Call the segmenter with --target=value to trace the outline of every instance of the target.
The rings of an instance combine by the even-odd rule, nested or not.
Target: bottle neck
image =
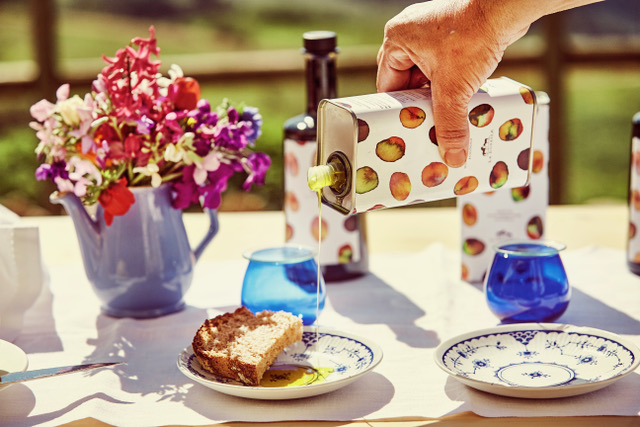
[[[307,114],[316,117],[318,105],[322,99],[335,98],[337,93],[336,62],[336,53],[331,53],[319,55],[312,53],[306,53],[306,77],[307,99]]]

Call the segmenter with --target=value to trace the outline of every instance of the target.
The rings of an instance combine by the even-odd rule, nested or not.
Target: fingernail
[[[462,166],[466,162],[467,156],[467,151],[461,148],[459,149],[452,149],[444,152],[444,160],[447,165],[454,168]]]

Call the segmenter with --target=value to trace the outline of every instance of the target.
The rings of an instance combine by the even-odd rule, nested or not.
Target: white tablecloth
[[[113,319],[100,314],[98,302],[88,284],[81,265],[49,266],[50,282],[35,305],[27,312],[25,330],[15,343],[28,353],[32,369],[87,362],[127,361],[118,367],[16,384],[0,392],[0,425],[56,425],[88,417],[119,426],[182,424],[197,425],[225,421],[322,420],[369,420],[408,417],[438,417],[468,411],[487,417],[518,416],[640,415],[640,373],[634,372],[607,388],[583,396],[550,400],[528,400],[500,397],[473,390],[450,378],[433,363],[433,351],[441,341],[462,333],[498,324],[486,305],[480,288],[459,280],[459,254],[438,243],[414,253],[380,253],[371,257],[371,274],[358,280],[328,285],[328,300],[319,324],[372,339],[382,347],[385,357],[374,371],[345,388],[322,396],[290,401],[258,401],[227,396],[192,382],[177,370],[176,360],[181,350],[189,344],[198,326],[206,318],[234,309],[240,302],[240,287],[247,261],[203,261],[197,266],[193,285],[187,296],[188,307],[182,312],[151,320]],[[623,335],[640,346],[640,279],[627,271],[622,250],[590,247],[561,254],[574,289],[571,304],[559,322],[600,328]]]

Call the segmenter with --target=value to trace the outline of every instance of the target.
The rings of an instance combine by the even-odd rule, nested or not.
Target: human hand
[[[502,7],[496,7],[493,1],[489,2],[469,0],[433,0],[428,2],[411,5],[387,23],[383,43],[378,54],[377,90],[383,92],[413,88],[429,85],[432,92],[433,110],[437,141],[442,158],[450,167],[461,167],[466,161],[469,141],[468,106],[470,99],[495,70],[507,46],[525,34],[531,21],[540,16],[535,14],[525,19],[517,19],[502,2]]]

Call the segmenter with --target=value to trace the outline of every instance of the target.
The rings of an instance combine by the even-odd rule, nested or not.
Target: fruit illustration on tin
[[[386,162],[393,162],[398,160],[404,156],[406,147],[405,143],[401,138],[394,136],[388,138],[377,143],[376,148],[376,155],[382,160]]]
[[[633,206],[635,210],[640,210],[640,192],[637,190],[633,190],[631,196],[631,201]]]
[[[481,240],[474,238],[467,238],[463,243],[463,252],[467,254],[472,256],[476,256],[482,253],[485,248],[485,244]]]
[[[635,237],[637,230],[637,229],[634,223],[630,221],[629,226],[628,238],[631,239]]]
[[[284,157],[284,162],[285,170],[289,172],[292,176],[297,176],[299,172],[298,160],[294,154],[290,152],[287,152]]]
[[[454,195],[463,195],[468,194],[474,191],[478,186],[478,179],[474,176],[465,176],[456,183],[454,187]]]
[[[384,209],[386,208],[386,206],[382,204],[375,204],[375,205],[371,207],[366,210],[367,212],[372,211],[374,211]]]
[[[351,246],[352,245],[346,244],[342,246],[341,246],[338,251],[338,262],[342,264],[350,263],[352,261],[353,257],[353,250]]]
[[[471,124],[479,128],[484,127],[490,124],[494,118],[495,112],[494,108],[488,104],[481,104],[472,109],[469,115],[469,120]]]
[[[361,119],[357,119],[358,129],[358,142],[362,142],[363,141],[368,137],[370,130],[369,126],[367,122]]]
[[[429,131],[429,138],[432,143],[437,146],[438,146],[437,138],[436,135],[436,131],[435,126],[432,126]]]
[[[432,162],[425,167],[422,172],[421,176],[423,184],[428,187],[434,187],[442,184],[448,175],[448,166],[441,162]]]
[[[517,187],[512,189],[511,191],[512,195],[512,199],[516,202],[522,201],[528,198],[528,197],[530,193],[530,186],[525,186],[521,187]]]
[[[531,105],[534,103],[534,98],[533,94],[530,89],[529,89],[525,87],[520,87],[519,91],[523,99],[526,104]]]
[[[514,140],[520,136],[523,130],[523,125],[520,119],[514,118],[503,123],[499,128],[499,138],[504,141],[510,141]]]
[[[411,182],[408,175],[402,172],[396,172],[391,175],[389,186],[392,195],[396,200],[401,201],[406,200],[409,195],[411,191]]]
[[[462,208],[462,217],[463,221],[466,225],[470,226],[474,225],[477,221],[478,214],[476,208],[473,204],[469,203],[465,203]]]
[[[543,223],[542,219],[538,216],[533,216],[528,223],[526,228],[526,232],[529,238],[534,239],[540,239],[543,234]]]
[[[489,180],[491,188],[497,189],[501,187],[506,183],[508,179],[509,173],[508,167],[506,163],[502,161],[498,161],[494,166],[490,174]]]
[[[541,151],[537,150],[534,150],[533,154],[532,165],[532,172],[534,173],[538,173],[543,169],[544,165],[544,155]]]
[[[289,224],[287,222],[285,229],[285,241],[290,241],[293,236],[293,227]]]
[[[346,217],[343,223],[344,227],[347,231],[355,231],[357,227],[357,218],[355,215],[351,215]]]
[[[640,151],[634,151],[632,154],[632,163],[636,173],[639,173],[640,169]]]
[[[285,206],[294,212],[299,210],[299,203],[298,199],[294,193],[290,191],[286,191],[284,196],[284,200]]]
[[[404,127],[412,129],[417,127],[421,125],[424,121],[426,116],[424,111],[418,107],[412,106],[402,108],[399,114],[399,118],[401,123]]]
[[[519,168],[523,170],[527,170],[529,166],[530,154],[530,148],[527,148],[519,153],[517,159],[517,164]]]
[[[356,171],[356,193],[363,194],[373,190],[377,187],[379,182],[377,173],[372,168],[368,166],[364,166]]]
[[[469,270],[465,263],[461,264],[461,279],[466,281],[469,277]]]
[[[320,240],[324,240],[327,236],[328,232],[328,225],[324,219],[321,220],[321,226],[319,231],[319,223],[320,219],[317,217],[315,217],[311,224],[311,231],[313,236],[316,241]]]

